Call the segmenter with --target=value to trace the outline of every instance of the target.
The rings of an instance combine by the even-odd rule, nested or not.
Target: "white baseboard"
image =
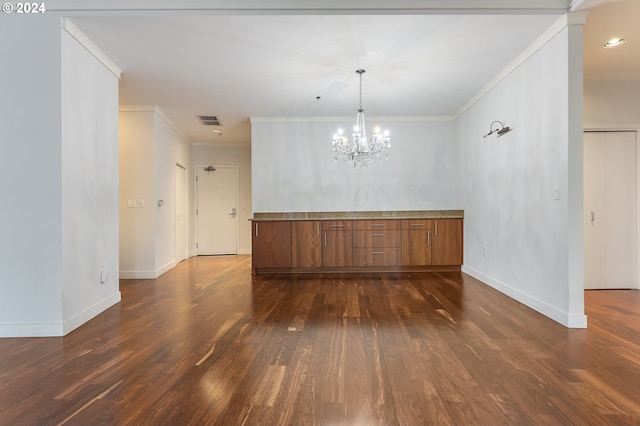
[[[55,337],[63,335],[63,323],[27,323],[25,324],[0,324],[0,338],[23,337]]]
[[[239,249],[238,251],[238,255],[250,255],[251,253],[251,249]]]
[[[174,260],[159,268],[155,270],[156,276],[153,278],[156,278],[160,276],[170,270],[174,268],[177,264],[177,263],[174,258]]]
[[[516,300],[557,322],[569,328],[587,328],[587,319],[586,315],[572,314],[561,311],[550,305],[517,289],[512,286],[488,276],[464,264],[461,269],[465,273],[477,279],[487,285]]]
[[[106,298],[68,319],[63,322],[63,334],[64,336],[106,310],[121,301],[121,294],[119,290]]]
[[[119,278],[122,279],[154,279],[156,278],[155,273],[155,271],[120,271],[119,274]]]
[[[155,279],[175,267],[177,263],[174,260],[155,270],[120,271],[119,272],[119,279]]]
[[[61,323],[34,323],[12,324],[0,324],[0,338],[17,337],[62,337],[93,318],[112,306],[120,302],[122,294],[118,291]]]

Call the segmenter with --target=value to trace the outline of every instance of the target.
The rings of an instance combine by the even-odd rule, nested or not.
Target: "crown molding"
[[[564,29],[571,25],[583,25],[586,21],[587,12],[576,12],[564,15],[543,33],[530,45],[523,51],[509,64],[465,103],[454,115],[455,119],[459,118],[460,116],[494,88],[536,53]]]
[[[184,139],[184,141],[189,143],[189,139],[179,128],[166,114],[162,109],[155,105],[119,105],[119,112],[152,112],[156,114],[161,118],[175,131]]]
[[[120,80],[121,77],[122,70],[103,52],[68,18],[62,18],[62,26],[65,31],[90,53]]]
[[[302,117],[298,116],[266,117],[250,117],[251,124],[260,123],[334,123],[354,120],[354,115],[348,116],[306,116]],[[368,121],[405,122],[448,122],[456,120],[454,116],[366,116]]]

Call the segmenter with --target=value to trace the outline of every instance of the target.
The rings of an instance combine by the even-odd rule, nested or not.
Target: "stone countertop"
[[[314,220],[350,220],[355,219],[370,220],[393,219],[426,219],[449,218],[464,218],[464,210],[416,210],[414,211],[361,211],[339,212],[283,212],[261,213],[254,213],[251,220],[255,221]]]

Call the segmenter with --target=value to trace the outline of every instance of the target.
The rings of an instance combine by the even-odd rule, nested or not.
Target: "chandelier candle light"
[[[379,126],[373,129],[373,136],[368,141],[365,125],[364,111],[362,107],[362,77],[365,72],[364,68],[355,71],[360,77],[359,107],[355,125],[353,131],[351,141],[344,135],[341,128],[333,136],[332,150],[336,153],[335,161],[341,160],[352,164],[354,168],[365,167],[376,158],[381,161],[383,153],[386,159],[388,159],[387,151],[390,147],[390,139],[388,130],[381,132]]]

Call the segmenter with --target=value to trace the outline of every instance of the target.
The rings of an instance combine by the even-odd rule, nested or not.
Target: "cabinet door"
[[[426,266],[432,264],[432,231],[429,229],[402,229],[402,265],[409,266]]]
[[[351,229],[347,231],[341,230],[324,230],[322,237],[322,267],[337,267],[352,266],[352,261],[353,255],[352,250],[353,246],[352,233]]]
[[[319,221],[293,221],[291,225],[292,227],[291,247],[292,251],[292,267],[308,268],[321,267],[321,233]]]
[[[432,264],[432,221],[428,219],[406,219],[402,221],[402,265],[409,266],[427,266]]]
[[[432,265],[462,265],[463,261],[463,227],[462,219],[439,219],[433,221],[433,244]]]
[[[252,237],[252,262],[253,268],[270,267],[291,267],[291,222],[287,221],[274,221],[272,222],[253,222]]]

